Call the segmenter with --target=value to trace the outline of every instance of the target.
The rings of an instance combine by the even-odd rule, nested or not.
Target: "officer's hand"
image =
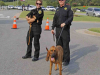
[[[26,16],[26,20],[28,21],[32,18]]]
[[[51,33],[54,34],[54,30],[51,30]]]
[[[61,27],[64,27],[65,25],[65,23],[63,23],[62,22]]]

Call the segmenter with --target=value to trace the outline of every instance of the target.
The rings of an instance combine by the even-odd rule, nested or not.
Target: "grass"
[[[94,32],[100,33],[100,28],[89,28],[91,29],[87,29]]]
[[[71,7],[74,8],[85,9],[87,9],[89,7],[93,7],[100,8],[100,6],[87,6],[85,7],[81,6],[77,6],[75,7]]]
[[[74,17],[74,21],[87,21],[96,22],[100,22],[100,18],[98,17],[87,16],[79,15],[78,17]]]
[[[49,20],[52,20],[55,12],[53,11],[44,11],[44,15],[43,20],[46,20],[48,16]],[[30,11],[23,11],[20,16],[19,18],[25,18],[26,16],[29,12]]]
[[[28,4],[33,5],[37,5],[35,4],[36,0],[26,0],[25,2],[21,1],[21,4],[24,4],[26,7]],[[6,5],[12,5],[17,6],[17,1],[13,1],[15,2],[5,2]],[[46,1],[43,1],[43,6],[46,7],[47,5]]]
[[[88,16],[78,15],[76,18],[75,16],[73,20],[76,21],[87,21],[96,22],[100,22],[100,18],[96,17]],[[55,12],[53,11],[44,11],[44,16],[43,20],[46,20],[48,16],[49,20],[53,20],[53,19]],[[25,18],[26,16],[27,13],[28,15],[29,11],[23,11],[20,16],[19,18]]]
[[[76,11],[75,13],[87,13],[85,12],[80,12]]]

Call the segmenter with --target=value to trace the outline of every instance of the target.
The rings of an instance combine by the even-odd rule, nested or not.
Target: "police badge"
[[[43,11],[39,10],[38,13],[41,14],[42,12]]]
[[[67,7],[65,7],[64,10],[67,10]]]

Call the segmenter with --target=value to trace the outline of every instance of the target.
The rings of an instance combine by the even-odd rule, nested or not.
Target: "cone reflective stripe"
[[[49,30],[49,21],[47,17],[46,27],[45,25],[45,30]]]
[[[16,16],[14,16],[14,19],[12,29],[17,29],[16,18]]]

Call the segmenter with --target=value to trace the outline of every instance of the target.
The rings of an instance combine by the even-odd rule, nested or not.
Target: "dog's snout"
[[[51,56],[51,58],[54,58],[55,57],[55,53],[54,52]]]

